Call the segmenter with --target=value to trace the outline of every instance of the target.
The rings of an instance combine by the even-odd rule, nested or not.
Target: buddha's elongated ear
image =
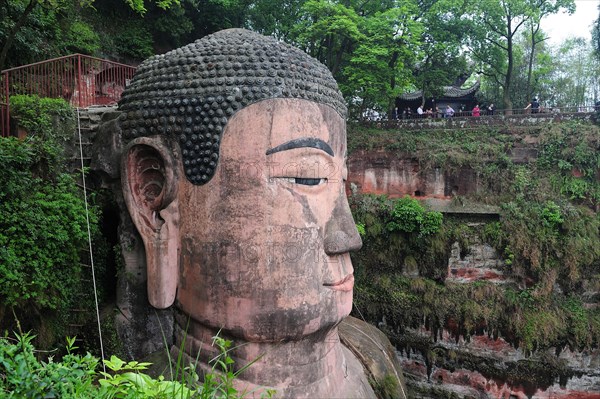
[[[144,137],[133,140],[124,150],[121,162],[121,175],[122,187],[126,204],[133,221],[143,240],[146,252],[148,297],[152,306],[161,309],[171,306],[175,300],[178,278],[178,263],[180,243],[179,232],[179,213],[177,196],[178,166],[169,144],[162,137]]]

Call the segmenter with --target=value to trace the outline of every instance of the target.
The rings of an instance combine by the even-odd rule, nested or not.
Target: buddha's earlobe
[[[133,141],[124,149],[121,168],[122,187],[126,204],[133,221],[143,240],[146,254],[148,299],[152,306],[161,309],[171,306],[175,299],[178,279],[179,225],[179,213],[177,197],[177,166],[172,152],[162,138],[151,138],[143,137]]]

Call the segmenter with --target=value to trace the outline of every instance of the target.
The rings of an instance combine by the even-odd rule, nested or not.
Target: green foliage
[[[359,223],[357,224],[356,225],[357,231],[358,231],[360,236],[363,237],[366,235],[366,232],[364,223]]]
[[[440,330],[445,329],[468,340],[475,333],[501,337],[530,354],[540,353],[540,349],[570,347],[573,351],[596,347],[600,342],[598,311],[585,305],[590,299],[582,295],[582,286],[589,292],[596,291],[588,285],[596,279],[600,256],[600,220],[593,209],[596,205],[598,154],[600,133],[595,125],[585,123],[567,122],[510,134],[502,130],[444,131],[411,132],[405,136],[401,131],[370,130],[350,125],[349,141],[354,149],[397,149],[401,157],[408,153],[419,161],[421,173],[437,173],[437,168],[450,173],[470,168],[477,175],[479,191],[465,198],[499,206],[499,220],[487,220],[479,227],[470,226],[463,220],[446,215],[437,234],[416,240],[419,210],[414,204],[407,203],[396,207],[391,199],[369,196],[350,199],[356,222],[364,224],[363,249],[352,257],[356,275],[355,304],[361,315],[373,322],[386,321],[390,334],[402,348],[409,330],[427,328],[432,334],[431,340],[419,347],[429,362],[450,361],[428,354]],[[457,284],[447,280],[449,245],[458,241],[462,257],[474,242],[491,244],[505,262],[499,267],[510,285],[495,285],[481,281]],[[537,137],[540,145],[538,161],[525,165],[513,164],[509,155],[512,148],[520,143],[523,137]],[[568,180],[586,184],[573,196],[574,189],[565,189]],[[401,222],[389,224],[394,213]]]
[[[88,240],[85,203],[73,177],[65,171],[64,146],[72,132],[73,112],[62,100],[41,99],[34,96],[15,96],[15,112],[22,124],[33,131],[23,142],[13,137],[0,139],[0,161],[3,165],[3,172],[0,177],[0,319],[6,327],[10,326],[12,315],[8,310],[12,309],[27,327],[39,329],[38,339],[40,346],[49,345],[64,329],[70,316],[68,312],[81,292],[88,292],[89,288],[80,282],[84,269],[80,265],[80,250],[88,246]],[[90,210],[91,233],[94,238],[99,237],[97,210],[91,205]],[[80,308],[85,301],[79,300],[77,304]]]
[[[91,25],[81,20],[76,20],[69,26],[69,30],[65,34],[64,41],[67,47],[67,50],[71,52],[81,53],[91,55],[96,55],[100,49],[100,38]]]
[[[390,154],[404,155],[410,153],[414,158],[419,160],[420,167],[425,170],[432,170],[439,167],[450,170],[455,170],[464,165],[475,168],[483,173],[485,168],[505,168],[510,160],[506,158],[506,152],[519,138],[502,128],[488,128],[464,130],[426,130],[412,131],[393,129],[370,128],[357,124],[348,124],[348,152],[352,153],[358,150],[368,150],[372,149],[385,150]],[[489,170],[489,175],[496,175],[496,170]]]
[[[55,164],[60,161],[59,151],[48,142],[42,143],[35,139],[23,142],[11,137],[0,140],[0,161],[4,166],[4,172],[0,178],[0,296],[2,300],[0,316],[4,314],[5,307],[11,307],[31,326],[41,322],[40,318],[43,313],[46,319],[64,319],[79,289],[77,283],[81,274],[79,251],[87,245],[86,209],[83,199],[73,179]],[[90,217],[93,232],[97,224],[96,213],[92,207]],[[58,330],[63,323],[57,323]]]
[[[418,201],[407,196],[396,201],[391,214],[392,220],[386,224],[386,228],[390,231],[401,231],[407,233],[417,233],[419,237],[427,236],[439,232],[442,222],[442,214],[439,212],[426,212],[422,205]]]
[[[29,12],[24,25],[11,36],[11,31],[14,27],[17,17],[25,14],[29,2],[22,0],[13,0],[4,3],[0,10],[0,45],[3,47],[7,45],[7,41],[12,37],[12,41],[7,50],[7,59],[3,64],[0,58],[0,69],[36,62],[46,58],[51,58],[58,55],[57,47],[53,43],[58,40],[60,35],[61,7],[52,8],[45,6],[47,2],[41,1]]]
[[[442,233],[442,215],[438,212],[430,212],[425,210],[418,200],[407,197],[399,199],[389,199],[384,196],[362,195],[355,195],[350,197],[351,206],[357,225],[362,226],[363,251],[352,255],[370,264],[366,268],[357,270],[358,274],[371,272],[376,273],[380,271],[393,271],[413,269],[416,262],[420,264],[420,272],[435,278],[439,277],[437,265],[444,260],[447,250]]]
[[[403,397],[399,392],[401,392],[398,381],[397,377],[391,374],[387,374],[379,381],[375,381],[371,382],[371,383],[378,398],[387,399],[399,399]]]
[[[571,200],[575,200],[579,203],[593,203],[600,200],[600,184],[596,177],[596,171],[600,165],[600,156],[597,150],[600,146],[598,127],[584,126],[579,123],[565,123],[550,127],[540,138],[540,152],[538,160],[539,167],[552,173],[548,178],[554,188]]]
[[[142,372],[152,363],[134,361],[126,362],[113,355],[109,360],[104,360],[104,364],[111,372],[99,372],[104,377],[98,380],[100,387],[99,398],[154,398],[159,399],[182,398],[190,398],[194,397],[194,391],[178,381],[174,381],[166,380],[162,375],[155,379]]]
[[[146,0],[124,0],[126,4],[128,4],[131,8],[133,10],[138,13],[143,15],[147,11],[146,6]],[[154,0],[154,3],[160,8],[164,10],[174,5],[178,5],[180,0]]]
[[[27,334],[16,334],[16,341],[8,338],[0,338],[0,396],[9,399],[29,398],[34,399],[54,398],[75,399],[88,399],[98,398],[95,394],[94,377],[99,360],[93,357],[89,353],[84,356],[75,354],[74,339],[67,339],[66,355],[59,361],[55,361],[52,356],[46,361],[40,361],[36,355],[32,341],[34,336]]]
[[[237,391],[233,385],[237,376],[249,366],[233,373],[234,360],[229,356],[231,342],[217,336],[213,338],[213,345],[218,349],[218,354],[211,362],[212,370],[204,376],[204,383],[200,382],[193,365],[177,371],[187,376],[181,381],[171,381],[162,376],[153,378],[143,372],[151,363],[134,361],[126,362],[115,356],[111,356],[110,360],[104,360],[104,364],[109,371],[98,371],[99,360],[88,353],[82,356],[74,353],[77,349],[74,338],[67,338],[66,354],[58,362],[51,357],[46,361],[38,360],[32,342],[33,336],[26,334],[17,334],[15,340],[0,337],[0,397],[10,399],[26,398],[37,399],[53,398],[70,399],[188,399],[226,398],[237,399],[245,397],[249,393]],[[266,390],[262,397],[271,397],[276,391]]]
[[[0,290],[4,304],[25,309],[32,307],[38,311],[44,308],[54,310],[66,307],[73,296],[72,287],[79,274],[79,250],[87,241],[85,206],[77,192],[73,180],[66,175],[62,175],[53,183],[47,183],[39,179],[31,178],[26,192],[0,192],[0,196],[3,200],[0,206],[0,248],[0,261],[3,276],[0,280]]]
[[[66,141],[73,134],[75,123],[75,115],[73,110],[67,102],[62,99],[42,98],[36,95],[15,95],[10,97],[11,111],[11,117],[15,119],[21,127],[25,128],[29,134],[45,136],[46,140],[51,134],[53,140],[60,141]]]
[[[119,34],[113,37],[113,42],[114,50],[120,54],[137,59],[144,59],[154,54],[153,43],[152,37],[150,33],[149,27],[145,21],[141,20],[132,20],[118,28]]]
[[[565,10],[572,10],[574,6],[574,0],[542,1],[535,3],[522,0],[514,0],[503,2],[487,0],[477,2],[470,11],[468,20],[472,22],[471,31],[469,38],[473,58],[482,66],[484,76],[488,78],[490,82],[502,91],[503,107],[509,110],[513,110],[513,93],[518,87],[515,81],[515,77],[517,69],[517,61],[521,56],[522,47],[516,45],[519,34],[529,27],[535,30],[535,26],[539,27],[539,21],[545,16]],[[529,75],[522,86],[530,89],[531,75]],[[523,70],[529,70],[529,65],[526,61],[523,66]],[[515,104],[515,109],[523,107]]]

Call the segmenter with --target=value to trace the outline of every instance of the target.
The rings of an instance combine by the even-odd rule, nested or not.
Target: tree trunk
[[[508,58],[507,67],[507,71],[505,76],[503,96],[503,104],[505,111],[505,115],[511,115],[513,112],[512,106],[513,107],[510,95],[513,66],[514,62],[513,57],[513,42],[512,27],[510,15],[507,15],[507,54]]]
[[[18,20],[8,34],[0,52],[0,71],[4,69],[4,66],[6,61],[7,55],[17,34],[21,28],[25,23],[29,15],[34,9],[38,3],[37,0],[29,0],[29,3],[26,8],[21,15]]]
[[[395,90],[396,82],[395,75],[394,71],[396,67],[398,58],[399,58],[399,53],[398,51],[394,51],[390,60],[388,64],[388,66],[392,71],[390,81],[390,88],[391,88],[390,92],[393,92],[394,88]],[[389,103],[388,106],[389,114],[392,115],[395,109],[396,105],[395,98],[391,98]]]
[[[527,82],[526,87],[526,91],[528,98],[531,98],[533,94],[531,89],[532,67],[534,61],[536,44],[537,44],[535,37],[538,32],[540,27],[539,22],[536,27],[534,31],[533,23],[531,26],[531,51],[529,59],[528,72]]]

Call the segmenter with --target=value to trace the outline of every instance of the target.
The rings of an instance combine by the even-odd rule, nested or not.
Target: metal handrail
[[[104,105],[118,102],[124,89],[132,78],[137,67],[78,53],[8,69],[1,72],[0,78],[1,136],[8,136],[10,132],[10,96],[17,94],[36,94],[41,97],[62,98],[69,102],[75,107],[86,107],[94,105]]]
[[[79,53],[75,53],[70,55],[58,57],[42,61],[21,66],[15,67],[8,69],[2,70],[1,73],[10,72],[30,67],[52,62],[66,59],[71,58],[78,57],[104,62],[109,62],[112,64],[124,67],[136,69],[133,66],[113,61],[108,60]]]
[[[491,113],[482,107],[479,116],[473,116],[473,110],[455,111],[452,116],[447,116],[443,109],[437,113],[435,112],[431,114],[424,113],[420,115],[416,113],[409,114],[408,116],[398,115],[400,116],[394,119],[399,121],[404,120],[434,119],[447,118],[471,118],[493,116],[503,116],[528,115],[533,116],[538,115],[542,116],[562,114],[594,113],[600,111],[600,105],[586,105],[582,106],[562,107],[541,107],[535,112],[530,108],[500,109],[496,109]],[[393,119],[372,120],[367,118],[364,122],[388,121]]]

